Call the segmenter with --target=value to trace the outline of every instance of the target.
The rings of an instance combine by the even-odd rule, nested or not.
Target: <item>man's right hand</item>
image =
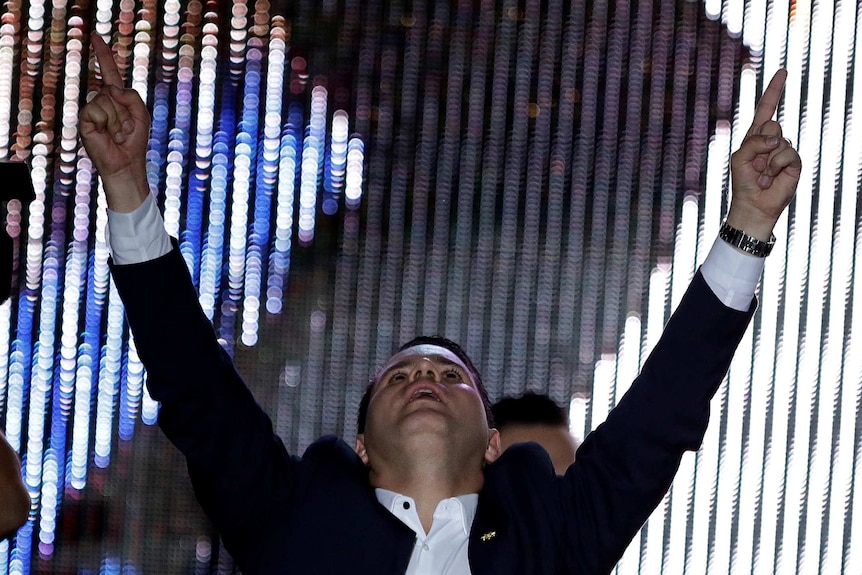
[[[94,33],[90,39],[102,74],[103,85],[96,97],[85,106],[81,112],[79,122],[79,131],[83,145],[104,183],[109,210],[119,212],[130,212],[137,208],[150,193],[146,175],[146,154],[150,125],[150,118],[145,104],[135,90],[125,89],[111,50],[98,34]]]

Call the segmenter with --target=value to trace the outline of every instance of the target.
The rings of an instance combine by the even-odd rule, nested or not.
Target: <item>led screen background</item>
[[[703,449],[686,457],[671,492],[624,556],[618,573],[862,573],[861,497],[853,490],[860,472],[862,373],[859,312],[852,299],[858,273],[860,146],[856,39],[862,18],[856,2],[717,1],[577,2],[528,0],[217,2],[9,2],[0,11],[0,156],[30,161],[38,199],[26,209],[10,203],[7,228],[17,241],[16,296],[0,313],[0,425],[21,457],[33,504],[30,521],[11,542],[0,543],[0,573],[230,573],[233,566],[193,499],[181,459],[154,425],[158,407],[145,393],[143,373],[107,271],[104,199],[76,132],[77,112],[99,83],[87,40],[93,30],[112,42],[127,80],[146,100],[154,118],[147,167],[170,233],[177,236],[208,316],[289,448],[300,451],[321,433],[354,434],[355,409],[367,378],[394,347],[418,333],[442,333],[463,343],[478,364],[494,398],[532,388],[571,405],[572,429],[580,437],[600,423],[630,382],[713,240],[727,206],[728,160],[750,123],[758,93],[779,66],[791,74],[778,117],[806,163],[797,199],[777,229],[778,247],[767,263],[757,315],[716,398]]]

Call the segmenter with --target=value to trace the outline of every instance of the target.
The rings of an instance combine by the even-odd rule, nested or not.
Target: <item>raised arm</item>
[[[637,379],[604,423],[586,438],[571,469],[561,481],[572,519],[570,563],[578,572],[601,573],[610,572],[631,540],[669,488],[684,452],[698,449],[708,424],[710,401],[722,381],[755,308],[754,291],[763,261],[751,252],[763,254],[777,220],[794,196],[801,168],[800,158],[788,141],[782,138],[779,123],[772,121],[787,73],[782,70],[773,78],[758,104],[754,121],[738,151],[732,155],[732,205],[726,221],[745,240],[739,244],[749,249],[734,249],[718,242],[710,256],[719,251],[726,262],[699,271]],[[733,309],[721,302],[732,301],[725,286],[742,284],[730,275],[745,267],[757,270],[740,307]]]
[[[16,453],[6,441],[4,435],[0,431],[0,540],[10,536],[26,522],[30,507],[30,498],[22,481],[20,466]]]
[[[150,122],[145,104],[134,90],[124,89],[110,49],[96,34],[91,41],[102,72],[104,84],[96,97],[83,109],[80,118],[80,134],[85,147],[103,182],[109,210],[110,244],[114,256],[111,271],[124,304],[139,356],[147,370],[147,387],[152,397],[161,403],[158,423],[167,436],[184,453],[198,500],[223,537],[226,546],[240,566],[247,565],[272,516],[283,512],[299,459],[289,456],[273,431],[269,417],[260,409],[219,343],[211,325],[201,309],[185,263],[177,248],[168,242],[161,217],[151,198],[144,165]],[[118,236],[110,218],[132,218],[122,236],[124,253],[145,254],[140,258],[118,258]],[[147,250],[154,238],[161,238],[166,249]]]

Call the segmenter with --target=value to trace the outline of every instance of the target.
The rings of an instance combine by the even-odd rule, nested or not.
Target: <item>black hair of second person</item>
[[[401,346],[397,352],[419,345],[433,345],[447,349],[456,355],[465,365],[479,393],[483,403],[489,427],[494,427],[494,417],[489,396],[478,371],[470,358],[460,345],[449,339],[438,335],[430,336],[425,335],[416,337]],[[370,399],[376,380],[372,379],[366,388],[359,406],[357,421],[357,433],[364,433]]]
[[[541,424],[553,426],[563,426],[568,427],[569,423],[566,411],[547,395],[528,392],[519,397],[505,397],[493,405],[492,409],[498,429],[503,429],[506,425],[515,424]]]

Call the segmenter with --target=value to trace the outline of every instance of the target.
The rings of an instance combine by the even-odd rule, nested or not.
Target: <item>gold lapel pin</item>
[[[484,534],[480,537],[481,541],[486,542],[490,540],[496,536],[496,531],[491,531]]]

